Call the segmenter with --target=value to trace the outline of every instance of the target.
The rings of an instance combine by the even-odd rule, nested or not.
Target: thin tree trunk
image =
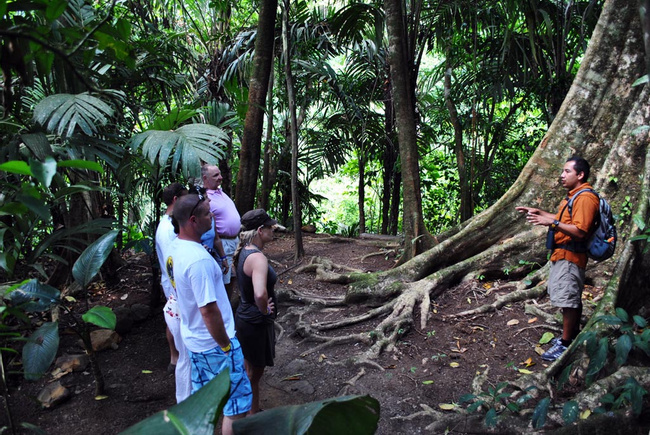
[[[403,227],[405,235],[405,246],[402,261],[410,259],[433,246],[433,239],[424,226],[420,186],[417,139],[414,103],[414,90],[411,83],[409,71],[413,66],[407,54],[407,40],[404,27],[404,15],[402,9],[402,2],[398,0],[384,0],[389,41],[388,49],[388,59],[390,70],[396,121],[402,167],[403,195]]]
[[[359,169],[358,188],[358,196],[359,218],[359,233],[366,233],[365,201],[365,154],[363,149],[359,149],[358,162]]]
[[[300,201],[298,189],[298,125],[297,120],[294,89],[290,55],[291,50],[288,33],[289,33],[289,16],[290,0],[284,0],[284,7],[282,11],[282,29],[283,55],[285,63],[285,69],[290,118],[290,134],[292,149],[291,180],[292,205],[295,243],[294,259],[297,262],[304,257],[304,248],[302,238],[302,231]]]
[[[248,101],[249,105],[245,120],[240,153],[240,166],[237,178],[237,193],[235,199],[235,203],[239,211],[243,213],[254,208],[260,160],[261,146],[264,118],[264,109],[270,78],[270,74],[273,64],[273,48],[275,24],[277,7],[277,0],[260,0],[260,7],[253,63],[253,72],[250,81]]]
[[[266,137],[264,145],[264,153],[262,177],[262,185],[260,197],[258,199],[258,207],[267,210],[269,205],[269,198],[272,187],[271,167],[273,147],[272,146],[273,122],[273,92],[272,92],[274,84],[274,70],[272,67],[269,87],[267,109],[267,124]]]

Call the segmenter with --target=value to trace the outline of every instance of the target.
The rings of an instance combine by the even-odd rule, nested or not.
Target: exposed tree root
[[[468,310],[455,314],[446,317],[447,319],[451,319],[460,317],[486,313],[499,310],[499,309],[508,304],[540,297],[546,293],[546,289],[544,285],[539,285],[531,289],[525,290],[519,290],[500,296],[492,303],[483,305],[471,310]]]
[[[282,302],[288,301],[303,304],[314,304],[329,307],[340,306],[345,304],[344,297],[340,296],[318,296],[320,297],[305,294],[294,289],[280,288],[276,290],[276,298]]]
[[[314,323],[310,326],[318,331],[322,331],[340,328],[341,327],[349,326],[369,320],[386,313],[392,310],[396,300],[394,300],[377,308],[370,310],[364,314],[357,316],[345,318],[335,321],[328,322]]]
[[[376,256],[386,256],[391,254],[396,255],[396,252],[397,253],[395,249],[382,249],[380,251],[368,254],[361,257],[355,258],[355,260],[358,260],[363,263],[366,259]]]
[[[315,256],[311,258],[308,264],[296,268],[296,273],[316,272],[316,280],[326,282],[344,284],[350,283],[352,280],[351,276],[335,272],[336,269],[348,272],[357,273],[362,273],[364,271],[343,265],[336,264],[330,261],[329,259]]]

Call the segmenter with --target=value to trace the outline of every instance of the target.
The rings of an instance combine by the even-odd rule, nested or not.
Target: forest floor
[[[432,301],[432,313],[425,330],[412,329],[405,331],[394,350],[384,352],[376,362],[383,368],[358,367],[352,359],[366,348],[364,344],[334,346],[301,356],[317,344],[301,339],[295,332],[296,312],[303,312],[303,320],[319,321],[350,317],[368,310],[366,306],[325,307],[279,303],[277,324],[282,327],[277,344],[275,366],[267,369],[261,383],[261,405],[266,409],[351,394],[371,395],[379,401],[381,408],[378,434],[424,433],[432,418],[425,416],[406,418],[423,409],[422,404],[440,411],[439,405],[457,403],[462,395],[472,391],[472,381],[479,373],[487,376],[486,387],[522,376],[522,370],[541,371],[546,365],[539,355],[538,343],[544,332],[559,333],[559,323],[550,323],[525,312],[525,304],[541,305],[549,302],[546,296],[537,301],[518,302],[488,314],[453,320],[446,317],[491,301],[513,289],[504,281],[481,281],[477,279],[460,283]],[[167,371],[169,357],[161,305],[123,337],[117,348],[103,351],[98,354],[106,382],[106,398],[95,401],[93,379],[89,371],[69,373],[58,380],[73,393],[68,400],[50,409],[42,409],[36,398],[45,385],[54,381],[51,372],[38,382],[27,382],[17,375],[9,377],[9,404],[15,426],[27,421],[52,435],[87,434],[114,434],[157,412],[174,405],[174,378]],[[304,241],[307,261],[312,256],[329,258],[332,262],[371,272],[390,269],[395,263],[395,250],[385,249],[376,240],[334,238],[330,236],[305,234]],[[108,288],[101,282],[93,286],[90,304],[104,304],[113,308],[148,302],[152,276],[149,258],[140,253],[126,255],[127,265],[119,270],[119,284]],[[279,275],[278,289],[292,289],[316,296],[339,296],[345,294],[346,286],[316,281],[314,273],[296,273],[293,261],[293,237],[280,234],[264,249]],[[62,330],[59,354],[82,354],[75,337]],[[339,330],[329,331],[329,335],[345,335],[373,329],[379,319]],[[584,292],[587,311],[591,300],[599,298],[599,289],[588,286]],[[0,428],[8,423],[4,410],[0,418]],[[450,432],[462,432],[462,428],[449,427]],[[85,306],[84,301],[78,301],[80,308]],[[419,317],[413,324],[420,325]]]

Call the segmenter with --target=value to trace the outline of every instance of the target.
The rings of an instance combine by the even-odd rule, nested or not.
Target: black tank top
[[[238,285],[240,292],[240,303],[237,309],[237,314],[239,318],[250,323],[261,323],[272,322],[277,315],[277,303],[275,299],[274,286],[277,280],[277,275],[271,265],[268,266],[267,279],[267,290],[268,298],[273,300],[276,304],[275,312],[271,315],[266,315],[260,312],[255,303],[252,277],[246,275],[243,270],[245,262],[249,255],[258,252],[262,252],[257,249],[242,249],[239,256],[237,268],[237,275]]]

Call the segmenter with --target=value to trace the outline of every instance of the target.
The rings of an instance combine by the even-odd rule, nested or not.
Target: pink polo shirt
[[[240,220],[240,216],[234,202],[220,188],[216,190],[207,189],[207,195],[210,200],[210,210],[214,217],[217,231],[220,236],[231,237],[236,237],[239,232],[241,223]]]

